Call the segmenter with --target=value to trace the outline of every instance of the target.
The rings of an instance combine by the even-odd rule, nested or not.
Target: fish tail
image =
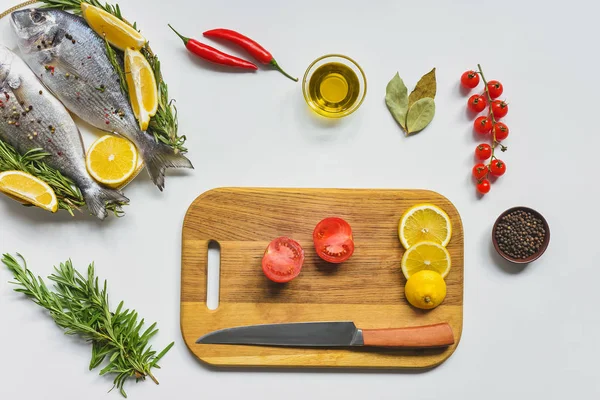
[[[98,218],[104,220],[107,216],[107,206],[111,205],[115,205],[116,209],[120,210],[120,206],[129,202],[129,199],[123,195],[120,191],[100,186],[96,184],[82,189],[82,193],[90,212]]]
[[[147,171],[155,185],[162,191],[164,188],[164,173],[167,168],[194,168],[190,160],[180,153],[176,153],[172,148],[162,143],[157,143],[148,135],[149,140],[145,141],[144,145],[141,149],[142,156]]]

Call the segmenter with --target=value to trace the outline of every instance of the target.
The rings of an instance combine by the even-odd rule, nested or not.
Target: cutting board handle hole
[[[219,305],[220,277],[220,247],[219,243],[213,240],[208,241],[207,282],[207,297],[206,301],[207,307],[211,310],[216,310]]]

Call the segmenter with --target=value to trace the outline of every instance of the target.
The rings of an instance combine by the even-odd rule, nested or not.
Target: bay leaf
[[[416,101],[409,109],[407,116],[407,133],[410,134],[418,132],[425,128],[432,120],[435,114],[435,101],[431,98],[423,98]]]
[[[408,109],[408,90],[397,72],[387,85],[385,101],[388,108],[394,118],[405,131],[406,129],[406,117]]]
[[[434,67],[431,71],[421,77],[414,89],[411,93],[409,97],[408,107],[410,108],[414,103],[423,98],[429,98],[434,99],[436,94],[437,87],[436,80],[436,73],[435,75],[436,68]]]

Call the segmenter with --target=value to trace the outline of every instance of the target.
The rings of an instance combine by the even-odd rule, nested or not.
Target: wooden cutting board
[[[218,188],[201,194],[189,207],[183,224],[181,294],[181,328],[186,345],[195,356],[206,363],[219,366],[367,367],[392,368],[424,368],[440,364],[454,352],[461,336],[463,316],[463,229],[459,213],[449,200],[435,192],[423,190],[228,188]],[[359,328],[391,328],[449,322],[455,335],[455,345],[441,349],[397,350],[357,348],[339,349],[291,348],[233,345],[195,344],[199,337],[214,330],[243,325],[273,323],[317,321],[354,321]],[[452,268],[446,279],[447,295],[444,302],[435,309],[426,311],[413,308],[404,297],[405,279],[400,268],[400,261],[404,251],[398,238],[397,229],[401,215],[411,206],[425,202],[436,204],[449,214],[453,227],[453,235],[448,246],[452,259]],[[316,254],[312,245],[312,232],[318,221],[329,216],[343,217],[352,227],[356,248],[351,260],[336,266],[322,261]],[[301,274],[288,284],[277,284],[269,281],[261,270],[261,258],[268,243],[277,236],[290,236],[305,248],[306,258]],[[208,245],[211,240],[220,244],[220,288],[218,309],[210,310],[206,306]]]

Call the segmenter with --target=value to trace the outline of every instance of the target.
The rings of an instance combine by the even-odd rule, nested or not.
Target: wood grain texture
[[[459,213],[449,200],[437,193],[425,190],[236,188],[219,188],[203,193],[190,206],[185,217],[182,233],[181,320],[182,335],[189,349],[197,358],[212,365],[225,366],[352,367],[400,368],[421,368],[435,366],[447,359],[458,346],[462,332],[463,286],[463,229]],[[372,348],[328,349],[202,344],[194,343],[199,337],[214,330],[243,325],[286,322],[342,321],[352,320],[361,329],[399,328],[448,322],[452,328],[455,344],[444,348],[420,349],[376,349]],[[400,261],[404,251],[398,238],[397,228],[401,215],[411,206],[425,202],[439,205],[449,214],[453,227],[453,236],[447,247],[452,258],[452,268],[446,279],[447,293],[445,301],[435,309],[427,311],[410,306],[404,296],[405,279],[400,268]],[[317,256],[312,245],[312,231],[317,222],[328,216],[338,216],[348,221],[352,227],[356,248],[351,260],[339,265],[327,264]],[[304,247],[306,258],[301,274],[291,282],[284,284],[271,283],[262,273],[261,259],[268,242],[278,236],[291,236]],[[206,307],[208,243],[218,241],[221,250],[219,307],[214,311]]]

